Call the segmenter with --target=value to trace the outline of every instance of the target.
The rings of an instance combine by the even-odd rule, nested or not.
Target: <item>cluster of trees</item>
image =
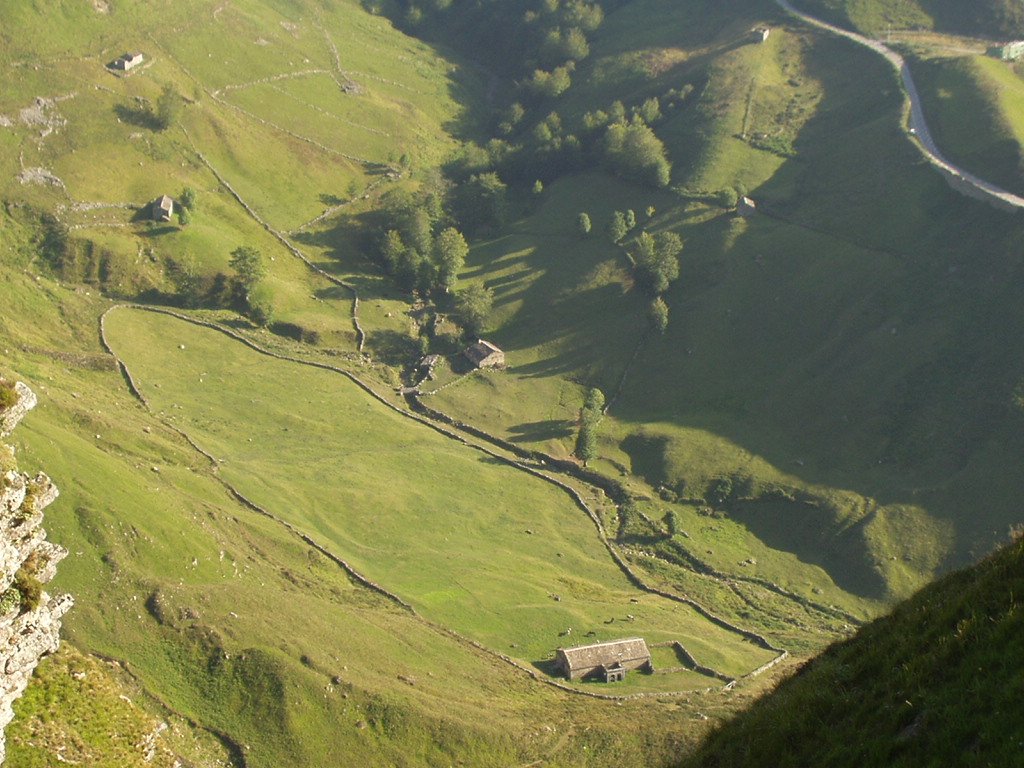
[[[673,281],[679,277],[680,269],[678,257],[683,247],[682,239],[674,232],[664,231],[653,235],[643,231],[637,238],[631,253],[635,266],[637,279],[641,287],[650,297],[647,314],[650,325],[660,333],[664,333],[668,323],[669,315],[668,307],[662,296]]]
[[[579,417],[579,429],[574,453],[585,465],[596,456],[597,448],[597,429],[604,414],[605,398],[602,392],[596,388],[592,388],[588,392]]]
[[[243,245],[236,248],[230,254],[229,265],[234,272],[231,276],[220,271],[211,278],[200,270],[198,262],[192,254],[186,253],[168,264],[168,276],[174,286],[179,301],[186,307],[206,306],[233,309],[244,314],[260,326],[269,325],[273,319],[273,308],[270,293],[264,281],[267,273],[266,265],[260,251],[252,246]]]
[[[603,166],[613,173],[641,184],[662,188],[670,182],[671,165],[664,145],[649,125],[661,119],[661,101],[656,97],[651,97],[630,108],[617,101],[608,109],[587,113],[573,125],[567,125],[557,111],[528,109],[517,101],[500,113],[496,126],[496,136],[483,144],[469,144],[448,170],[455,179],[493,171],[516,184],[528,184],[537,179],[550,181],[564,174]]]
[[[428,177],[419,190],[396,189],[382,197],[382,213],[376,236],[378,261],[387,273],[393,276],[401,289],[432,301],[451,316],[470,336],[478,336],[486,324],[493,305],[493,290],[477,283],[460,290],[457,286],[459,273],[462,269],[470,248],[463,231],[478,232],[498,228],[505,222],[508,207],[506,186],[495,173],[476,174],[457,184],[437,175]]]
[[[630,208],[624,212],[620,211],[614,211],[606,230],[609,238],[615,243],[619,243],[631,230],[635,228],[637,221],[635,212]]]
[[[642,118],[637,114],[628,122],[618,122],[611,125],[606,130],[603,141],[603,156],[607,165],[615,174],[634,181],[656,187],[666,187],[670,180],[671,168],[664,145]]]
[[[424,296],[434,293],[448,294],[453,290],[469,250],[465,237],[452,223],[452,217],[448,213],[444,191],[446,187],[442,185],[428,186],[416,193],[401,189],[390,192],[382,198],[384,218],[378,251],[379,261],[387,273],[393,275],[401,288],[409,292],[418,292]],[[474,205],[484,209],[488,203],[475,199]],[[473,186],[479,188],[478,180]]]
[[[600,4],[581,0],[404,0],[400,21],[411,27],[420,35],[440,39],[507,76],[521,81],[538,71],[550,75],[568,62],[580,61],[589,55],[589,39],[604,21],[604,10]]]

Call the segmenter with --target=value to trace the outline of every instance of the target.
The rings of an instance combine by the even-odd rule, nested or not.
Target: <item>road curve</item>
[[[910,104],[909,126],[910,133],[917,139],[915,143],[931,164],[943,173],[951,187],[962,193],[985,201],[1007,210],[1024,210],[1024,198],[987,181],[952,163],[941,153],[932,136],[926,122],[920,96],[908,65],[902,56],[881,42],[823,21],[795,8],[788,0],[774,0],[783,10],[807,23],[851,40],[872,50],[885,58],[900,74],[905,94]]]

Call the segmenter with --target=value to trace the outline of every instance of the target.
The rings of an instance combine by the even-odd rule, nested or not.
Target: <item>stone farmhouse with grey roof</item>
[[[620,640],[593,644],[557,650],[555,662],[557,670],[571,681],[587,679],[595,679],[607,682],[614,682],[623,680],[627,671],[638,670],[652,673],[653,669],[650,652],[643,638],[629,638]]]

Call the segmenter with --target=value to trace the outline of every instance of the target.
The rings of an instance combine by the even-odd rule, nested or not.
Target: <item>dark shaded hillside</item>
[[[897,608],[894,613],[867,626],[849,641],[833,646],[756,705],[716,732],[699,752],[681,764],[687,768],[726,766],[914,766],[943,765],[1002,766],[1019,765],[1024,728],[1020,713],[1021,682],[1024,677],[1024,617],[1020,603],[1024,590],[1024,544],[1019,540],[971,569],[953,574],[928,587]]]

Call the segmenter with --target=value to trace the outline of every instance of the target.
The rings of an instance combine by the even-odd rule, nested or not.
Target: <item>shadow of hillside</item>
[[[1001,479],[1009,469],[979,469],[976,462],[999,444],[1008,453],[1020,451],[1024,430],[1008,427],[1008,394],[1020,377],[1024,332],[1020,275],[1024,273],[1019,246],[1024,240],[1022,220],[953,193],[921,160],[898,126],[899,95],[887,64],[845,42],[821,38],[811,48],[806,64],[824,83],[824,98],[796,140],[797,155],[753,193],[764,214],[744,224],[722,217],[688,231],[682,278],[668,296],[672,317],[667,334],[644,349],[614,415],[638,426],[655,418],[721,435],[809,484],[852,489],[881,503],[927,504],[930,513],[957,524],[956,558],[967,556],[1007,528],[1024,482]],[[803,547],[805,553],[824,548],[860,548],[860,574],[872,572],[872,554],[862,529]],[[984,476],[998,477],[998,495],[986,499],[985,510],[961,507],[968,497],[953,480],[962,474],[976,487]],[[772,536],[753,516],[745,520],[759,535]],[[802,518],[790,527],[797,533],[815,520]],[[793,539],[784,536],[771,543],[792,550]],[[839,583],[844,577],[834,564],[826,566]],[[881,95],[875,83],[889,85]]]

